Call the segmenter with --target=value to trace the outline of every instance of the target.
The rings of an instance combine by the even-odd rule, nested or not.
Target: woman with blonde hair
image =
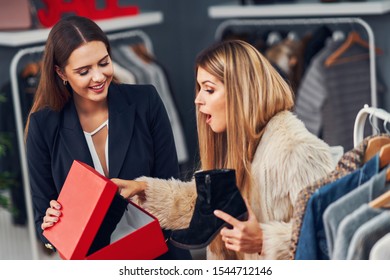
[[[291,221],[295,199],[300,190],[316,180],[328,174],[333,168],[330,150],[328,145],[307,131],[302,122],[289,111],[294,107],[293,94],[288,85],[266,59],[251,45],[241,40],[218,42],[200,53],[196,61],[196,92],[197,124],[201,170],[221,169],[235,169],[237,186],[247,203],[248,217],[247,221],[241,221],[221,211],[215,210],[214,214],[232,226],[223,228],[207,249],[207,259],[287,259],[289,242],[291,238]],[[194,180],[190,182],[144,177],[140,177],[133,181],[113,179],[120,189],[121,196],[132,197],[143,207],[157,217],[164,228],[173,229],[182,229],[188,227],[191,220],[197,195]]]

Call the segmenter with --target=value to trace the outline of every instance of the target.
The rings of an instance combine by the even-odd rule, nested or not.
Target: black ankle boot
[[[247,219],[247,209],[244,201],[236,185],[235,170],[227,169],[215,169],[217,170],[202,171],[195,173],[195,177],[197,192],[197,197],[194,212],[189,227],[185,229],[173,231],[170,239],[172,244],[183,249],[198,249],[206,247],[210,243],[223,227],[228,225],[222,220],[218,218],[213,214],[214,210],[221,210],[238,219],[243,220]]]

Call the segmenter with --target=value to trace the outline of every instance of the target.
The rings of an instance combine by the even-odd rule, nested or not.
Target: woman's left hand
[[[234,227],[231,229],[224,227],[220,232],[222,239],[225,243],[226,248],[234,251],[246,253],[261,253],[263,245],[263,234],[259,223],[246,199],[245,201],[248,212],[248,221],[241,221],[224,212],[219,210],[215,210],[214,213],[216,216]]]

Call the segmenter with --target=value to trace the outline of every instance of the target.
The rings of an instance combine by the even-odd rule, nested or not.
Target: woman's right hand
[[[60,212],[61,206],[56,200],[51,200],[50,203],[50,207],[46,210],[46,214],[43,218],[43,222],[41,225],[42,230],[44,230],[49,227],[52,227],[55,223],[59,221],[59,217],[61,216],[61,210]]]
[[[134,195],[138,195],[141,199],[144,197],[144,190],[145,190],[147,186],[145,182],[130,180],[125,180],[117,178],[114,178],[110,180],[115,183],[118,187],[118,191],[120,195],[126,199],[128,199],[134,196]]]

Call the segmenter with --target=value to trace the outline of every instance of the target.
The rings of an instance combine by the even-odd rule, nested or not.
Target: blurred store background
[[[347,101],[351,109],[343,117],[344,122],[351,124],[359,108],[366,103],[390,111],[389,85],[390,65],[390,38],[387,33],[390,26],[390,1],[284,0],[237,1],[217,0],[138,0],[98,0],[94,1],[72,0],[0,0],[0,111],[0,259],[58,259],[58,255],[48,250],[38,242],[31,224],[31,210],[29,206],[29,192],[24,180],[25,172],[23,168],[15,106],[20,109],[21,121],[23,125],[31,104],[38,81],[42,46],[45,42],[51,23],[55,22],[57,15],[64,16],[78,12],[68,7],[80,7],[89,3],[95,4],[97,16],[112,3],[116,3],[124,9],[130,6],[137,8],[137,13],[97,19],[98,23],[109,35],[114,47],[113,60],[117,62],[118,74],[123,81],[129,81],[129,76],[120,76],[121,70],[133,70],[132,83],[155,83],[168,111],[173,125],[183,181],[190,179],[197,166],[197,144],[194,99],[194,61],[197,53],[217,40],[237,38],[250,42],[266,55],[278,70],[291,84],[298,98],[307,94],[307,88],[302,85],[307,82],[304,78],[310,74],[310,60],[300,60],[305,55],[311,59],[325,46],[325,39],[331,37],[335,40],[346,40],[353,30],[368,44],[363,49],[367,67],[363,70],[365,85],[361,88],[359,101]],[[130,61],[123,63],[120,58],[120,48],[141,43],[147,47],[143,51],[153,58],[153,68],[159,72],[159,80],[137,76],[142,69],[135,69],[135,64]],[[336,138],[325,129],[315,132],[331,145],[340,145],[346,150],[352,148],[352,125],[344,130],[349,139]],[[204,250],[192,252],[195,259],[204,259]],[[373,57],[369,55],[369,47],[375,47],[377,51],[374,55],[375,64],[371,63]],[[370,67],[374,67],[376,72],[373,77]],[[135,35],[128,36],[128,31],[135,31]],[[318,85],[323,89],[327,85]],[[318,41],[310,41],[314,37]]]

